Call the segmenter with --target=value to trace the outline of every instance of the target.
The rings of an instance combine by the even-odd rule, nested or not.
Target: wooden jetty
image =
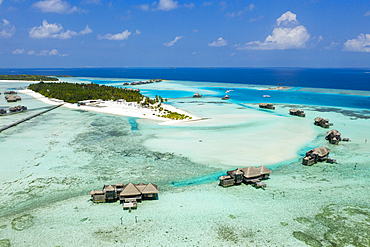
[[[264,189],[266,185],[265,183],[261,182],[261,180],[268,179],[270,175],[269,174],[273,172],[264,166],[259,166],[261,167],[254,167],[238,168],[235,170],[227,171],[227,175],[219,177],[220,185],[224,187],[232,186],[241,184],[242,182],[246,184],[251,184],[257,188],[260,187]]]
[[[329,154],[331,151],[330,149],[324,146],[322,147],[313,149],[307,152],[305,157],[302,160],[302,164],[310,166],[318,162],[321,162],[326,160],[329,163],[336,163],[336,161],[328,158]]]
[[[0,132],[4,131],[5,130],[15,126],[19,124],[29,120],[40,115],[50,111],[59,107],[63,105],[64,104],[59,104],[41,112],[34,114],[19,121],[13,123],[4,127],[0,128]]]

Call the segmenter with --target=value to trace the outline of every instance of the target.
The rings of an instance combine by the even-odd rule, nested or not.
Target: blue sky
[[[218,1],[156,0],[145,1],[93,0],[43,0],[39,1],[19,0],[0,0],[0,68],[83,67],[89,66],[96,67],[370,67],[370,1],[330,1],[320,0],[303,1],[250,0]]]

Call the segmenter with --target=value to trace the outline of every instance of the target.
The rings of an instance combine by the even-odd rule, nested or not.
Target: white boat
[[[270,98],[272,96],[268,95],[263,95],[264,98]]]

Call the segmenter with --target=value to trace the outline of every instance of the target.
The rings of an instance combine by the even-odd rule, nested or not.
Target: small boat
[[[228,90],[225,92],[226,94],[232,91],[235,91],[233,90]]]
[[[223,100],[227,100],[231,98],[227,95],[226,95],[221,99]]]
[[[263,95],[264,98],[270,98],[272,96],[268,95]]]
[[[196,93],[192,96],[195,97],[201,97],[203,96],[197,93]]]

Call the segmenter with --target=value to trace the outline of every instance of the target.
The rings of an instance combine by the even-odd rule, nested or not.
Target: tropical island
[[[185,114],[172,111],[163,106],[162,103],[168,101],[160,96],[155,95],[155,99],[151,99],[143,95],[137,90],[130,88],[119,88],[112,86],[108,86],[91,83],[90,84],[80,83],[70,83],[66,82],[54,83],[46,83],[41,81],[38,83],[29,85],[28,88],[33,91],[38,93],[48,98],[52,98],[73,104],[77,103],[81,104],[82,101],[95,100],[133,103],[137,106],[153,111],[152,115],[163,118],[166,118],[176,120],[189,120],[193,118]]]
[[[0,80],[12,80],[29,81],[59,81],[59,79],[52,77],[41,75],[26,75],[21,74],[17,75],[0,75]]]

